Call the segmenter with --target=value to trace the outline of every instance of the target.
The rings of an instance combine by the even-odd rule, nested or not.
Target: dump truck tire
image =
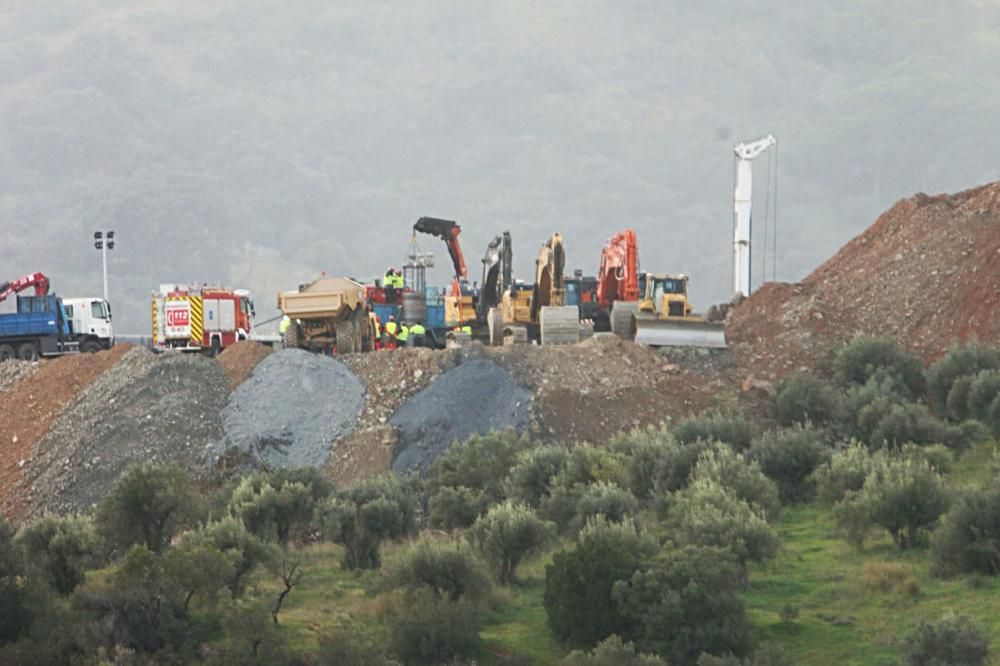
[[[612,305],[610,316],[611,331],[620,338],[629,339],[633,336],[633,317],[638,311],[638,302],[626,301],[615,301]]]
[[[354,353],[354,347],[355,333],[353,323],[348,320],[339,322],[336,327],[335,334],[336,344],[335,346],[337,354],[345,354]]]
[[[580,333],[579,312],[577,306],[542,306],[539,316],[540,330],[540,341],[542,345],[563,344],[574,344],[580,341]]]

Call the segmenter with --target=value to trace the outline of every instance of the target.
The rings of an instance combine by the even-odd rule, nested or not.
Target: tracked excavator
[[[468,287],[468,271],[459,240],[461,228],[455,221],[429,217],[420,217],[414,225],[413,230],[440,238],[445,242],[454,267],[455,274],[449,295],[445,297],[445,322],[448,327],[476,325],[477,314],[472,295]]]
[[[483,272],[480,292],[477,304],[477,313],[480,320],[486,320],[489,310],[500,305],[504,294],[512,286],[512,242],[510,232],[506,231],[496,236],[488,245],[482,261],[483,265]]]
[[[630,228],[612,236],[602,251],[600,266],[597,278],[597,298],[601,319],[607,318],[610,330],[620,337],[627,338],[631,332],[633,317],[638,310],[639,291],[638,280],[638,248],[636,232]],[[595,329],[604,328],[599,321]]]
[[[573,305],[565,305],[565,270],[566,260],[564,243],[560,234],[555,233],[541,246],[536,263],[535,280],[532,286],[514,283],[504,292],[501,307],[491,309],[488,315],[491,342],[509,344],[535,340],[542,344],[570,344],[580,341],[579,309]]]

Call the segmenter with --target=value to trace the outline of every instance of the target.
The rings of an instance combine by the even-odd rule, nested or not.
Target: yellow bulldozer
[[[726,348],[724,324],[708,321],[703,317],[695,315],[687,297],[688,276],[683,274],[658,274],[646,273],[639,276],[640,293],[638,311],[632,319],[632,336],[636,343],[654,346],[693,346],[713,348]]]

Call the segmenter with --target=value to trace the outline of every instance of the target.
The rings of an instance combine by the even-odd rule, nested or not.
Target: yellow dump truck
[[[278,309],[291,320],[283,335],[284,347],[306,349],[314,352],[346,354],[372,350],[375,338],[374,321],[366,306],[366,291],[364,285],[345,277],[329,278],[324,277],[308,284],[302,285],[295,291],[278,293]]]

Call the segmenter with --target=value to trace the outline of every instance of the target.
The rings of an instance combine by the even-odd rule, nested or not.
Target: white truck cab
[[[81,341],[81,347],[87,342],[99,344],[101,348],[107,349],[114,345],[114,336],[110,304],[102,298],[63,298],[62,303],[73,334]]]

